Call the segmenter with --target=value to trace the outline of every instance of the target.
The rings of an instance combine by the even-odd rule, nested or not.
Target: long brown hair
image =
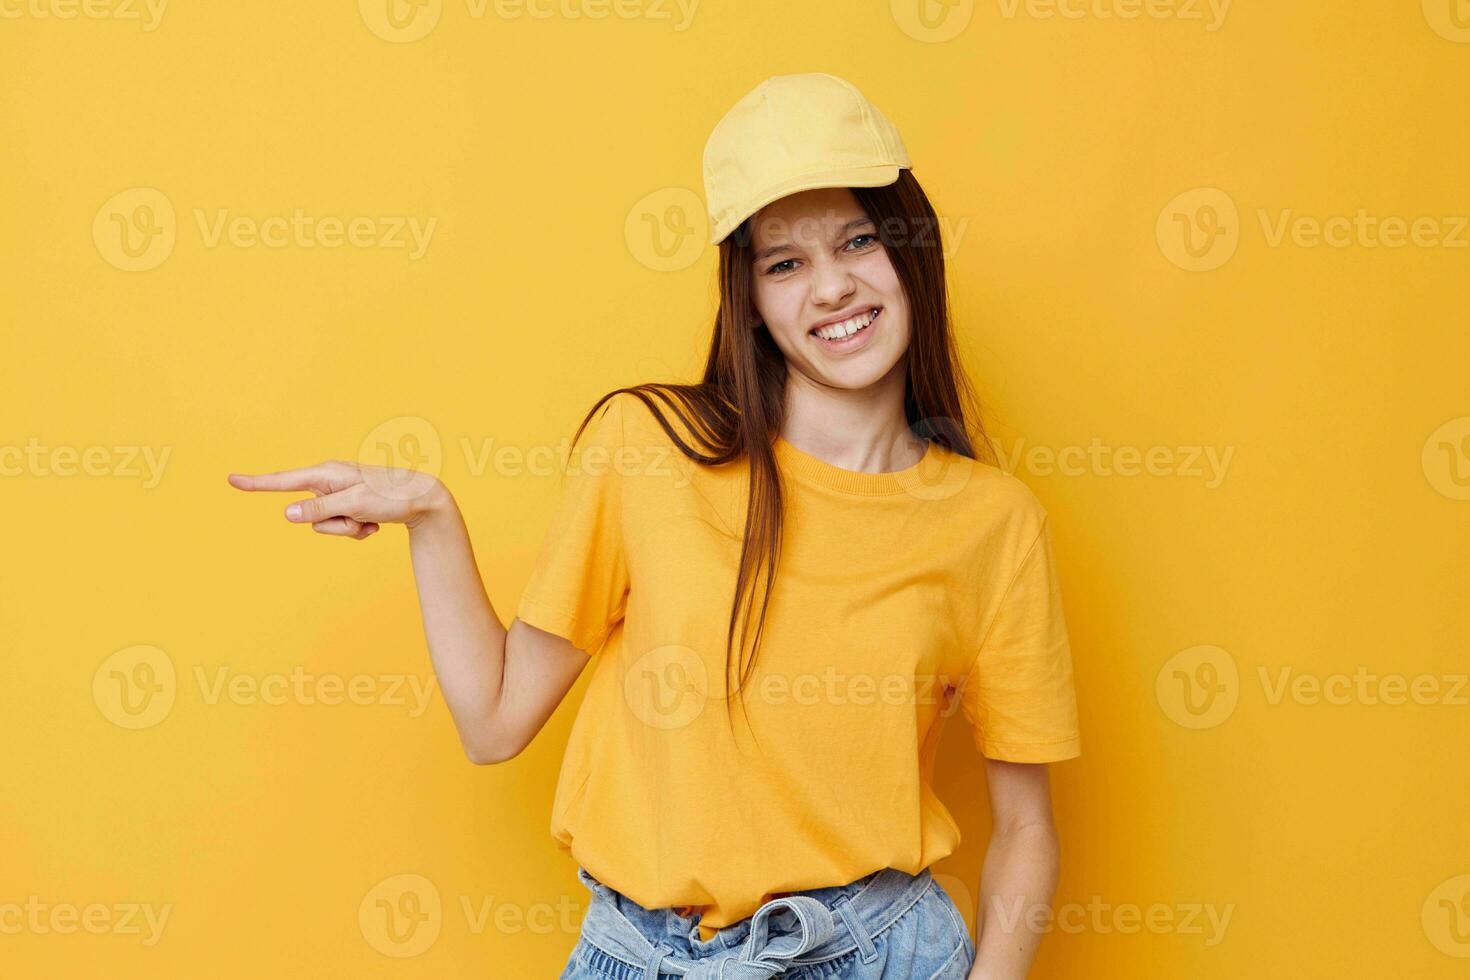
[[[719,465],[748,456],[750,477],[744,538],[727,631],[726,662],[727,690],[732,668],[739,676],[734,688],[743,690],[758,651],[780,551],[784,507],[772,442],[782,429],[787,363],[755,309],[752,296],[752,218],[748,218],[719,245],[719,305],[703,379],[696,384],[654,382],[613,389],[592,405],[573,437],[573,445],[604,402],[620,392],[636,395],[650,410],[683,455],[700,464]],[[977,398],[961,364],[949,321],[947,286],[939,222],[929,200],[909,169],[903,169],[897,182],[881,187],[849,188],[873,223],[901,282],[912,314],[903,410],[913,433],[957,454],[993,463],[995,455],[984,431]],[[749,661],[736,656],[735,625],[741,621],[738,651],[744,652],[757,586],[765,583]],[[655,398],[676,415],[701,445],[691,445],[671,426]]]

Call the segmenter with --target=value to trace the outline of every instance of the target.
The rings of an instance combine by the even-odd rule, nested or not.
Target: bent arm
[[[554,712],[590,658],[563,638],[513,619],[509,630],[500,622],[485,591],[462,516],[449,490],[437,482],[417,520],[407,524],[413,568],[431,662],[467,757],[477,765],[506,761],[520,753]]]

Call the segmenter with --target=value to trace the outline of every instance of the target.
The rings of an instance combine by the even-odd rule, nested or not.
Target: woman
[[[508,630],[488,602],[458,510],[446,487],[397,471],[341,462],[230,481],[242,489],[311,490],[319,495],[288,507],[288,517],[326,533],[365,539],[387,521],[406,524],[433,665],[469,759],[488,764],[514,758],[539,731],[593,655],[601,657],[573,727],[553,807],[552,832],[593,897],[563,978],[1022,978],[1038,942],[1030,909],[1050,902],[1059,867],[1045,764],[1080,754],[1071,661],[1044,510],[1022,482],[976,457],[970,432],[986,445],[949,329],[942,255],[935,220],[896,130],[852,85],[826,73],[768,78],[720,119],[705,148],[703,177],[720,267],[721,301],[703,382],[619,387],[594,404],[575,434],[579,451],[549,533]],[[986,759],[995,830],[984,862],[978,947],[929,867],[958,846],[959,829],[929,785],[943,720],[959,704]]]

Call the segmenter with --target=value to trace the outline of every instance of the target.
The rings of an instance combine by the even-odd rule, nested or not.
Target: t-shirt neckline
[[[927,440],[925,452],[919,461],[904,469],[882,472],[856,471],[837,466],[798,448],[778,434],[772,446],[777,462],[797,477],[838,490],[859,495],[879,495],[905,492],[924,467],[932,461],[937,452],[937,442]]]

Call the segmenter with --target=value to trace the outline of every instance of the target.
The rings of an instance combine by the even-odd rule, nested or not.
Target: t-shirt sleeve
[[[1070,645],[1054,563],[1049,521],[1043,515],[1039,529],[999,601],[971,667],[961,685],[961,705],[973,728],[975,744],[986,758],[1016,762],[1039,763],[1060,761],[1081,755]]]
[[[568,639],[573,646],[589,654],[595,653],[625,613],[629,579],[623,540],[622,497],[624,483],[619,450],[624,446],[622,393],[610,397],[591,420],[569,455],[561,480],[561,495],[515,614],[523,622]]]

